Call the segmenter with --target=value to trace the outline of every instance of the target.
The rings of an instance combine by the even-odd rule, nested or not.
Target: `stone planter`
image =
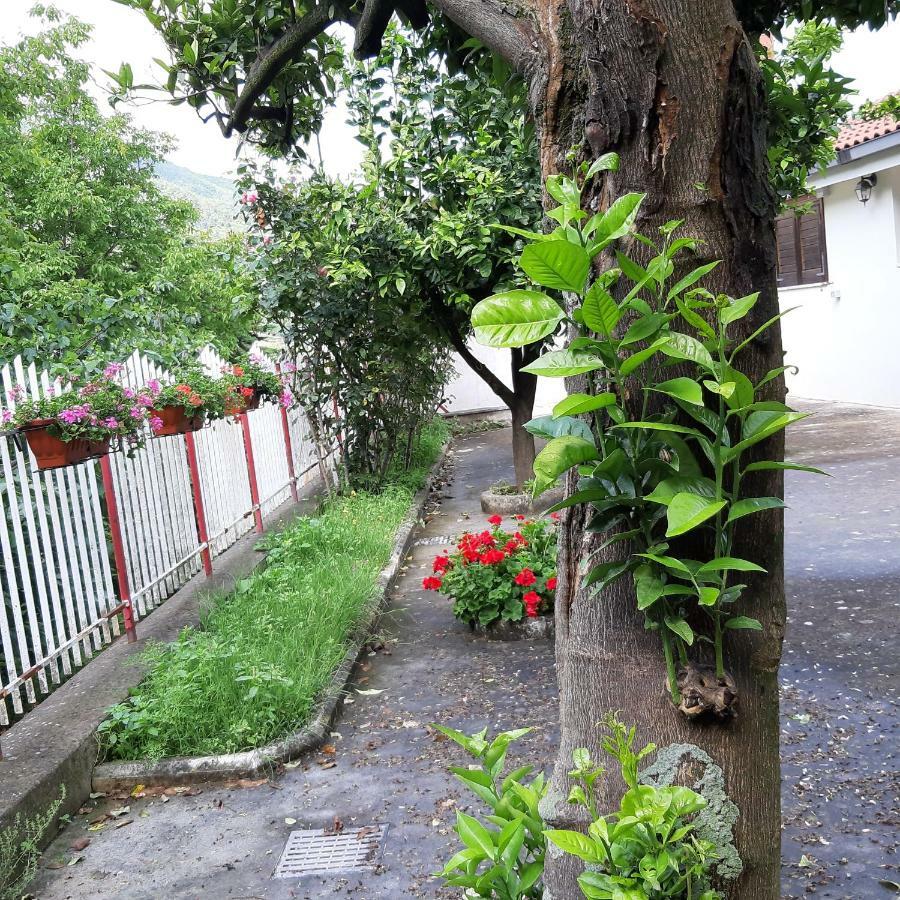
[[[553,639],[555,635],[555,621],[553,615],[543,615],[532,618],[524,618],[518,622],[498,620],[487,626],[476,626],[475,631],[491,641],[512,641],[546,639]]]
[[[480,503],[483,513],[504,515],[529,514],[535,515],[540,513],[564,499],[564,487],[558,487],[545,492],[537,498],[533,499],[530,493],[495,493],[490,490],[483,492],[480,496]]]

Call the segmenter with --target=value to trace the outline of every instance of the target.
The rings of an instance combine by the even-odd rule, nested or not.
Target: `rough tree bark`
[[[428,0],[464,30],[507,59],[530,83],[534,116],[541,133],[541,163],[544,177],[568,167],[567,154],[573,146],[581,159],[615,150],[621,155],[621,171],[604,177],[588,203],[599,210],[625,191],[647,192],[639,227],[650,232],[669,219],[684,219],[684,232],[705,242],[696,262],[722,259],[706,286],[737,296],[761,291],[748,331],[777,313],[773,221],[776,206],[767,181],[764,94],[754,55],[729,0]],[[580,568],[599,539],[584,532],[584,510],[566,512],[561,533],[557,603],[557,653],[561,714],[561,744],[547,810],[553,825],[578,825],[565,801],[572,749],[586,745],[599,756],[597,722],[607,710],[617,709],[638,725],[642,738],[661,744],[684,743],[699,745],[724,770],[727,793],[741,811],[734,835],[746,869],[728,895],[743,900],[774,900],[779,896],[780,824],[777,675],[785,616],[781,514],[774,510],[744,518],[734,551],[767,567],[769,574],[754,578],[739,611],[761,620],[763,631],[730,634],[726,658],[741,695],[739,717],[725,724],[687,723],[674,711],[664,692],[664,666],[657,636],[645,630],[629,582],[620,581],[597,598],[580,591]],[[388,11],[399,8],[414,22],[423,15],[426,0],[368,0],[363,18],[351,12],[346,0],[322,1],[254,63],[227,127],[241,130],[249,116],[278,113],[255,105],[261,88],[296,49],[293,44],[339,20],[357,28],[357,52],[366,56],[377,45]],[[783,362],[777,325],[742,355],[741,368],[754,380]],[[547,891],[557,900],[579,897],[577,859],[550,854],[546,870]],[[757,473],[745,483],[752,496],[781,496],[783,483],[779,473]],[[760,455],[780,459],[783,448],[776,438],[760,449]],[[782,399],[784,384],[779,379],[767,385],[769,399]],[[622,788],[610,780],[606,806],[614,806]],[[758,5],[743,1],[740,8],[749,15]],[[641,262],[642,246],[630,248]]]
[[[702,239],[704,248],[692,265],[711,259],[723,259],[707,286],[737,296],[760,290],[762,296],[747,327],[753,329],[778,312],[772,223],[776,206],[767,180],[763,90],[754,56],[730,3],[719,0],[685,3],[675,0],[538,0],[537,11],[543,58],[532,80],[535,115],[541,131],[541,162],[544,176],[566,168],[566,153],[574,146],[590,159],[612,150],[621,154],[621,171],[606,178],[589,202],[598,209],[628,190],[647,192],[638,229],[651,234],[668,219],[685,219],[682,233]],[[606,710],[622,710],[625,721],[637,723],[641,738],[661,744],[686,743],[701,747],[724,769],[727,793],[741,811],[734,835],[745,869],[728,896],[764,900],[779,897],[780,851],[780,791],[777,675],[784,625],[782,522],[778,511],[747,518],[735,552],[767,567],[768,575],[754,579],[740,611],[762,621],[762,633],[736,632],[727,645],[728,665],[737,682],[741,698],[738,718],[726,724],[692,724],[672,708],[664,690],[664,666],[658,636],[644,629],[629,579],[622,579],[594,598],[580,589],[581,566],[600,539],[584,532],[585,510],[575,508],[564,515],[560,547],[556,641],[562,741],[546,809],[554,827],[579,827],[578,812],[565,804],[572,750],[587,745],[599,757],[597,722]],[[754,382],[783,361],[777,325],[743,355],[742,367]],[[577,898],[580,861],[555,854],[547,858],[546,882],[552,898]],[[749,496],[781,496],[781,474],[762,472],[748,488]],[[607,784],[607,808],[613,808],[623,787],[611,779]],[[781,458],[777,441],[764,446],[767,457]],[[769,399],[782,398],[783,384],[773,382]],[[630,250],[640,261],[643,249],[636,243]]]

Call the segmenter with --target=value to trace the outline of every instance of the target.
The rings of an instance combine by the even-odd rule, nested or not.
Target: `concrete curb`
[[[338,712],[338,705],[346,690],[358,657],[369,638],[384,608],[385,602],[399,575],[402,562],[412,543],[413,534],[421,518],[434,485],[446,462],[450,446],[448,441],[430,471],[425,485],[415,496],[405,519],[398,530],[390,559],[380,575],[371,599],[368,612],[352,639],[346,654],[316,706],[311,724],[282,739],[251,751],[200,757],[174,757],[151,761],[142,760],[104,763],[97,765],[93,770],[92,789],[96,792],[108,792],[141,786],[151,787],[258,777],[269,773],[278,765],[292,760],[324,743]]]

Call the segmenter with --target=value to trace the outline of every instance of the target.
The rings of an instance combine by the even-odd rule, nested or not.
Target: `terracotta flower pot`
[[[150,410],[151,417],[158,417],[163,423],[162,427],[153,434],[158,437],[180,434],[196,431],[202,428],[204,424],[204,417],[202,413],[188,414],[183,406],[177,405],[172,405]]]
[[[259,391],[254,389],[252,394],[248,399],[241,395],[237,395],[226,401],[225,412],[225,416],[236,416],[244,412],[248,412],[257,409],[260,405],[262,397]]]
[[[109,441],[90,441],[86,439],[77,439],[66,441],[48,432],[47,428],[55,423],[52,419],[33,420],[21,429],[40,470],[47,470],[75,464],[104,455],[109,452]]]

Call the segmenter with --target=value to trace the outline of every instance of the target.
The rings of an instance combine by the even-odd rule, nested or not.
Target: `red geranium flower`
[[[557,580],[556,576],[551,576],[553,577],[548,578],[546,584],[546,588],[551,591],[555,591],[557,584]]]
[[[526,609],[526,613],[528,617],[537,617],[538,611],[541,601],[540,595],[533,591],[530,591],[523,595],[523,602]]]
[[[525,516],[521,514],[515,514],[515,519],[520,522],[525,520]]]
[[[560,512],[554,512],[550,514],[550,518],[554,520],[555,521],[559,520],[560,516]]]
[[[502,516],[496,514],[488,517],[488,523],[494,526],[499,526],[502,522]]]
[[[422,585],[423,589],[436,591],[441,588],[442,582],[441,578],[433,576],[429,576],[424,578],[423,577]]]
[[[503,561],[505,555],[502,550],[494,549],[492,548],[483,553],[480,557],[480,561],[482,564],[489,565],[498,563]]]
[[[528,540],[519,532],[514,533],[514,539],[518,542],[520,546],[524,547],[528,545]]]
[[[508,554],[512,554],[519,549],[519,545],[517,541],[512,539],[505,544],[503,548],[504,552]]]
[[[519,572],[515,577],[514,580],[517,585],[525,587],[533,585],[536,581],[536,577],[533,571],[526,567]]]
[[[438,573],[443,573],[451,567],[451,562],[448,556],[444,555],[439,555],[434,559],[433,566],[433,572]]]

